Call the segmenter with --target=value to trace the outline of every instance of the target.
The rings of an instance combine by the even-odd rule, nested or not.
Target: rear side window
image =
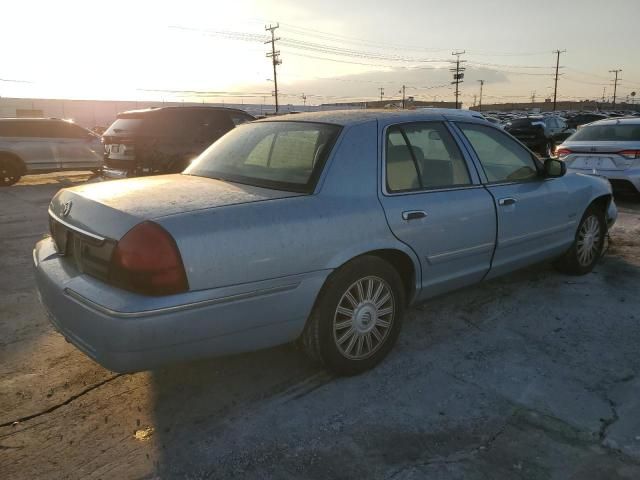
[[[588,125],[581,128],[568,139],[571,141],[640,141],[640,123],[636,124],[616,124],[594,125]]]
[[[43,138],[47,137],[48,131],[46,127],[47,122],[37,121],[18,121],[0,122],[0,136],[5,137],[20,137]]]
[[[466,123],[457,124],[472,146],[481,164],[489,182],[508,182],[532,180],[537,177],[537,168],[531,153],[510,137],[497,129],[483,125]]]
[[[469,185],[471,182],[465,160],[446,127],[441,122],[427,122],[394,126],[388,129],[387,134],[385,175],[386,173],[386,187],[389,192],[400,192],[424,190]]]

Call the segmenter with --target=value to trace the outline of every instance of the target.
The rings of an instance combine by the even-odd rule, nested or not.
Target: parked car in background
[[[135,371],[193,358],[265,348],[298,339],[311,358],[340,374],[356,374],[374,366],[388,354],[399,335],[404,311],[410,304],[550,258],[563,271],[578,275],[590,272],[601,255],[607,229],[617,216],[608,181],[593,176],[565,175],[565,163],[555,159],[540,160],[524,146],[474,112],[433,109],[426,111],[349,111],[304,113],[271,118],[240,126],[216,142],[182,173],[65,188],[52,199],[49,211],[51,237],[38,242],[33,255],[39,292],[55,326],[82,351],[114,371]]]
[[[566,121],[569,128],[576,129],[580,126],[596,121],[601,120],[608,118],[607,115],[596,113],[591,113],[587,112],[585,113],[579,113],[568,118]]]
[[[0,120],[0,186],[9,186],[15,184],[23,175],[37,173],[46,173],[63,170],[99,170],[102,164],[103,148],[100,142],[100,137],[70,121],[51,118],[46,119],[6,118]]]
[[[501,122],[498,118],[490,116],[484,116],[485,119],[489,122],[500,128],[504,128],[505,125]]]
[[[557,148],[556,155],[567,164],[569,171],[603,176],[610,181],[615,191],[635,194],[640,193],[640,118],[617,118],[598,121],[582,127]]]
[[[529,116],[510,120],[505,126],[505,130],[529,147],[529,148],[543,157],[549,157],[553,155],[556,144],[561,142],[574,132],[561,117],[553,116]]]
[[[129,111],[118,114],[116,120],[103,134],[105,162],[104,174],[110,177],[123,177],[162,173],[174,173],[183,171],[191,161],[215,141],[237,125],[254,120],[254,117],[244,111],[227,108],[203,106],[191,107],[168,107]]]

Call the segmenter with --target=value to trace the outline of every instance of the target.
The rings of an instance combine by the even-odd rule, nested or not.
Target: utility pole
[[[478,111],[482,111],[482,100],[483,90],[484,80],[478,80],[478,81],[480,84],[479,102],[479,106]]]
[[[380,102],[382,102],[383,101],[384,89],[383,87],[379,87],[380,95]]]
[[[561,50],[557,50],[553,52],[557,55],[555,74],[554,92],[553,107],[553,111],[556,111],[557,94],[557,90],[559,71],[559,64],[560,54],[566,52],[566,50]]]
[[[603,103],[605,103],[605,95],[606,87],[603,87],[602,102]]]
[[[407,86],[403,85],[401,90],[402,96],[402,108],[404,111],[405,107],[405,91],[406,87]]]
[[[613,73],[615,74],[614,85],[614,91],[613,95],[612,108],[615,107],[616,101],[617,88],[618,80],[618,74],[623,70],[621,69],[613,69],[615,70],[610,70],[609,73]]]
[[[455,72],[453,76],[454,80],[451,84],[455,84],[455,108],[459,110],[459,84],[463,82],[465,68],[459,65],[467,61],[459,60],[461,55],[465,54],[465,51],[456,51],[451,53],[454,56],[456,56],[455,67],[450,69],[450,71]]]
[[[263,43],[267,44],[271,42],[271,52],[267,53],[265,57],[271,58],[273,67],[274,83],[275,109],[276,115],[279,111],[278,91],[277,76],[277,71],[276,67],[282,63],[279,57],[280,51],[275,51],[275,42],[281,39],[279,38],[275,38],[275,30],[280,27],[278,22],[275,26],[270,25],[265,27],[265,31],[270,31],[271,35],[271,40]]]

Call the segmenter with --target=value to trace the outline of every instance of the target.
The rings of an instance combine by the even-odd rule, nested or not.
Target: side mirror
[[[544,173],[547,178],[561,177],[565,175],[567,170],[567,166],[564,162],[557,159],[547,158],[544,162]]]

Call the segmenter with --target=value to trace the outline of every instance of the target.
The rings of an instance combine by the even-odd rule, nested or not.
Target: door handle
[[[413,220],[427,217],[427,212],[420,210],[412,210],[410,211],[406,211],[402,212],[402,219],[406,221]]]
[[[512,197],[508,197],[506,198],[502,198],[498,200],[498,204],[501,206],[506,206],[515,204],[518,201],[514,198]]]

